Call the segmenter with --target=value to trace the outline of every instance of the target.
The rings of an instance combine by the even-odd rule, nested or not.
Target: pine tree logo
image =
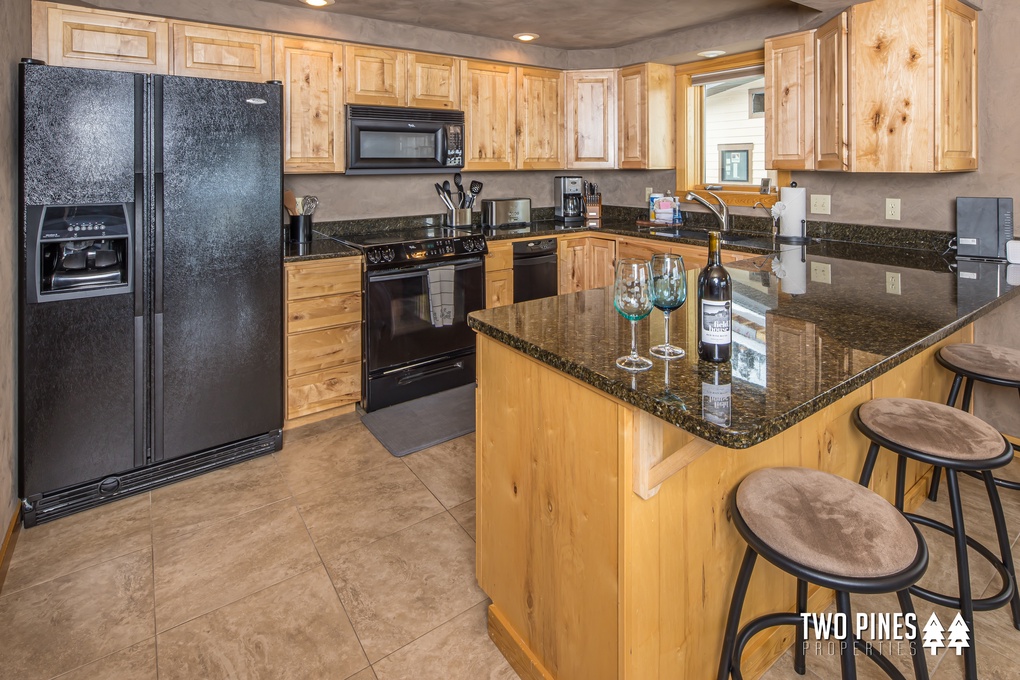
[[[934,611],[923,629],[924,636],[922,646],[929,649],[932,656],[936,655],[939,648],[945,647],[944,638],[944,629],[937,615]]]
[[[962,615],[958,613],[952,622],[949,627],[949,636],[948,647],[955,649],[958,656],[962,654],[962,649],[970,647],[970,631],[968,626],[962,617]]]

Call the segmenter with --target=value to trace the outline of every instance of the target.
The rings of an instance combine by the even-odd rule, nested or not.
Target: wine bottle
[[[699,376],[701,380],[702,396],[702,417],[707,421],[723,427],[729,427],[731,423],[732,405],[731,384],[732,378],[729,364],[704,363],[699,365]]]
[[[731,358],[732,328],[732,297],[730,276],[721,263],[720,240],[720,232],[709,232],[709,261],[699,275],[697,292],[699,320],[698,331],[698,348],[699,356],[702,360],[712,362],[725,362]]]

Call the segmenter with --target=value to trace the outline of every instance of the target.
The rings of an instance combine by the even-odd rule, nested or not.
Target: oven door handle
[[[427,270],[441,266],[454,266],[455,271],[462,271],[482,267],[484,263],[480,260],[461,260],[457,262],[428,264],[426,265],[419,265],[412,268],[402,269],[397,273],[369,273],[367,276],[369,282],[374,282],[419,277],[427,273]]]

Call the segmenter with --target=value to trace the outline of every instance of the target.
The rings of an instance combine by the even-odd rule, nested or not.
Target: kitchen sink
[[[708,232],[695,230],[673,229],[666,228],[660,229],[653,228],[649,232],[650,235],[672,238],[684,238],[704,241],[708,242]],[[722,233],[722,243],[730,242],[731,243],[756,238],[754,235],[731,233]]]

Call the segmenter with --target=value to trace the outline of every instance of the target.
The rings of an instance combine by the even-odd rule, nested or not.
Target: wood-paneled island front
[[[785,293],[768,257],[727,265],[734,281],[734,358],[724,366],[698,363],[692,302],[673,318],[672,335],[689,355],[636,376],[614,367],[614,359],[629,350],[630,330],[613,308],[611,287],[477,312],[469,320],[477,335],[477,578],[490,600],[489,634],[522,678],[662,680],[715,678],[729,598],[745,546],[728,516],[732,489],[750,472],[763,467],[805,466],[857,479],[868,445],[849,420],[854,407],[874,397],[906,396],[944,402],[952,378],[932,357],[943,344],[971,341],[973,319],[1014,297],[1013,288],[986,284],[1002,274],[998,269],[978,280],[958,277],[942,258],[919,251],[825,243],[810,246],[802,263],[799,251],[776,269],[790,278],[798,265],[828,264],[832,283],[808,283],[803,294]],[[744,609],[745,621],[770,611],[793,610],[796,582],[768,564],[758,565]],[[756,678],[793,642],[792,628],[777,628],[757,636],[746,650],[743,667],[746,678]],[[929,469],[909,463],[907,506],[917,507],[926,492]],[[639,352],[662,339],[662,314],[655,312],[638,326]],[[889,499],[893,498],[893,458],[883,451],[872,486]],[[902,295],[884,294],[885,269],[901,271]],[[815,589],[809,600],[814,612],[826,608],[831,593]]]

